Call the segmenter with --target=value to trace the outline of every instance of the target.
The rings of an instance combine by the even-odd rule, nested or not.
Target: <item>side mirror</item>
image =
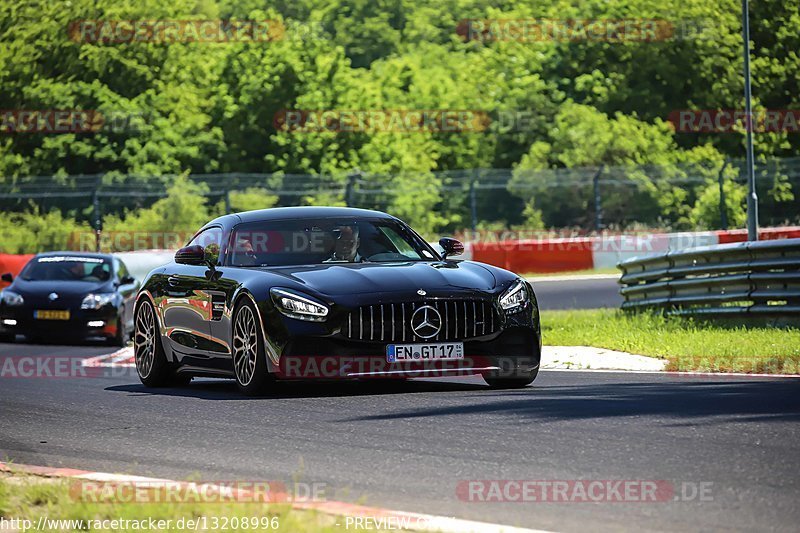
[[[135,279],[133,276],[127,275],[128,276],[123,276],[120,280],[120,284],[123,285],[131,284],[135,283]]]
[[[180,249],[175,253],[174,259],[176,263],[190,265],[203,265],[205,262],[205,251],[202,245],[193,245],[191,246],[187,246]]]
[[[439,240],[439,244],[442,248],[444,252],[444,260],[449,256],[455,256],[460,255],[464,253],[464,246],[461,242],[454,238],[444,237]]]
[[[0,275],[0,279],[2,279],[2,281],[9,283],[13,282],[13,275],[10,273],[3,273],[1,277]]]

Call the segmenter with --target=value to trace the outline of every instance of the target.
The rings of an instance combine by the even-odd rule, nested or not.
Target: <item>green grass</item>
[[[206,531],[213,531],[212,519],[227,520],[228,531],[314,531],[333,532],[342,530],[335,524],[345,519],[310,511],[293,510],[286,504],[234,503],[89,503],[80,501],[79,494],[75,487],[76,480],[45,478],[37,476],[0,474],[0,515],[7,520],[17,518],[32,520],[34,529],[40,516],[50,519],[79,520],[127,519],[132,520],[142,520],[152,518],[156,520],[171,520],[171,526],[161,531],[185,531],[185,521],[183,530],[179,528],[179,520],[206,518]],[[271,517],[277,517],[277,529],[266,527],[246,527],[240,522],[232,522],[231,519],[264,519],[267,526]],[[101,529],[105,531],[135,531],[135,527],[112,529]],[[58,531],[82,531],[72,526]],[[261,521],[253,524],[261,526]],[[52,526],[46,530],[55,530]]]
[[[604,309],[600,310],[546,311],[541,314],[544,345],[593,346],[667,359],[669,370],[690,371],[800,374],[800,329],[785,327],[751,326],[717,324],[676,317],[665,317],[653,314],[630,314],[617,310]]]

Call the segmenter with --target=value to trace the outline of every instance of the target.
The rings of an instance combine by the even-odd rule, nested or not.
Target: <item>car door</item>
[[[240,277],[243,273],[237,268],[229,266],[221,266],[216,271],[210,283],[209,294],[212,307],[212,315],[209,323],[211,337],[210,352],[210,366],[224,370],[232,370],[230,345],[232,310],[230,306],[233,295],[241,283]]]
[[[207,366],[209,360],[211,307],[210,297],[208,292],[211,272],[207,265],[192,265],[173,263],[167,270],[164,288],[165,296],[163,319],[170,345],[178,360],[187,365]],[[222,239],[222,228],[215,226],[206,229],[196,235],[189,244],[207,247],[211,245],[219,246]]]

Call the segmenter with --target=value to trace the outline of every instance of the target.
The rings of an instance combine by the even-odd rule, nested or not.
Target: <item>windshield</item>
[[[434,256],[415,235],[402,225],[392,220],[365,220],[341,219],[309,220],[305,219],[259,222],[238,226],[233,232],[230,264],[234,266],[251,267],[374,262],[397,262],[434,260]]]
[[[109,280],[111,275],[111,266],[110,262],[101,258],[70,256],[46,256],[35,258],[27,264],[19,276],[26,281],[66,281],[101,282]]]

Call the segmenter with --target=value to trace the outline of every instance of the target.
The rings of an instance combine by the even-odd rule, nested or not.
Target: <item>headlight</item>
[[[529,301],[529,296],[523,280],[518,280],[500,297],[499,301],[501,308],[507,312],[512,313],[523,309]]]
[[[302,296],[296,293],[281,289],[273,288],[270,293],[274,302],[278,308],[284,315],[301,320],[318,321],[324,321],[328,313],[328,307],[321,303],[313,300],[307,296]]]
[[[24,300],[21,294],[5,289],[0,292],[0,297],[5,305],[12,306],[20,306],[24,304]]]
[[[115,297],[115,293],[101,293],[97,294],[90,294],[85,297],[81,304],[81,309],[99,309],[108,304],[112,303]]]

